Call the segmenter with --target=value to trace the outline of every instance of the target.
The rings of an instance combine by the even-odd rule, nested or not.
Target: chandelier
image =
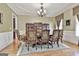
[[[38,15],[42,17],[46,15],[46,10],[44,8],[43,3],[41,3],[41,7],[40,8],[37,12]]]

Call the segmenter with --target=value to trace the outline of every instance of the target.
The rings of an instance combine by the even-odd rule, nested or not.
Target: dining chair
[[[49,31],[51,30],[43,30],[42,33],[42,44],[46,44],[49,49],[49,38],[50,40]],[[53,45],[52,46],[53,48]]]
[[[63,35],[63,30],[59,30],[59,40],[60,38],[62,44],[63,40],[62,42]]]
[[[52,41],[55,45],[55,42],[59,48],[59,31],[57,30],[53,30],[53,33],[51,43]]]

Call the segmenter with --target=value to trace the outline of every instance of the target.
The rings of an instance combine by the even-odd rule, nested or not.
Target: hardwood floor
[[[18,48],[18,42],[17,41],[13,41],[13,43],[11,44],[6,48],[0,51],[0,53],[8,53],[8,55],[13,56],[15,56],[17,54]]]
[[[58,50],[45,52],[41,52],[33,53],[29,54],[29,56],[78,56],[79,54],[79,47],[77,45],[67,42],[62,42],[65,44],[69,46],[70,48],[62,50]],[[17,45],[18,44],[14,42],[5,49],[0,52],[3,52],[8,53],[10,55],[16,55],[16,54],[18,50]]]

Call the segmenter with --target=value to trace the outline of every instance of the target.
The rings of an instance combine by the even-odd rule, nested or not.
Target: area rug
[[[57,45],[58,44],[53,44],[53,49],[50,44],[48,49],[47,47],[49,46],[45,45],[42,45],[42,50],[39,44],[37,47],[37,51],[35,47],[33,48],[34,47],[29,47],[29,51],[28,52],[27,48],[23,42],[22,44],[18,51],[17,56],[23,56],[31,54],[29,53],[40,52],[44,52],[54,50],[60,50],[70,48],[70,47],[62,43],[59,44],[59,48]]]

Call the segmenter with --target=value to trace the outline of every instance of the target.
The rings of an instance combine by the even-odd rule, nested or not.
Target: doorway
[[[16,25],[15,16],[13,19],[13,38],[15,41],[16,36],[15,32],[16,28],[14,27],[16,27],[15,23]]]
[[[17,16],[13,14],[12,17],[12,27],[13,39],[14,41],[16,39],[16,35],[17,25]]]

